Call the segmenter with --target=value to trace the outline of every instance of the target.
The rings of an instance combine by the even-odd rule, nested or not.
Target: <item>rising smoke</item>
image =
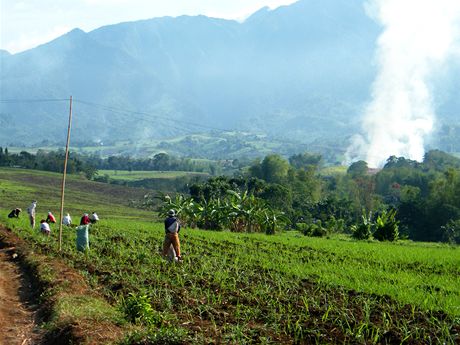
[[[454,51],[459,39],[460,0],[369,0],[366,4],[367,12],[383,26],[383,31],[378,40],[376,59],[378,66],[378,74],[372,88],[372,99],[365,110],[362,127],[365,136],[356,136],[347,151],[347,161],[351,162],[361,159],[366,161],[370,167],[381,167],[390,155],[401,156],[419,161],[423,159],[424,151],[424,139],[433,129],[435,114],[432,91],[430,81]]]

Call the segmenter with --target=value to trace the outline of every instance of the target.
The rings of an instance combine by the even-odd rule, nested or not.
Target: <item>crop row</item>
[[[101,222],[92,228],[90,233],[91,249],[86,253],[78,253],[74,247],[75,233],[71,228],[65,230],[63,252],[58,254],[56,234],[48,238],[27,229],[26,223],[16,224],[16,231],[35,244],[38,250],[62,257],[85,274],[89,282],[112,302],[121,304],[131,294],[147,296],[154,310],[159,314],[159,327],[177,326],[184,330],[188,341],[204,342],[262,343],[299,342],[333,343],[338,342],[373,343],[409,342],[454,343],[458,340],[460,311],[459,248],[350,242],[338,239],[311,239],[289,233],[272,236],[257,234],[238,234],[184,229],[181,233],[185,261],[180,265],[169,264],[159,256],[163,235],[162,224],[118,220]]]

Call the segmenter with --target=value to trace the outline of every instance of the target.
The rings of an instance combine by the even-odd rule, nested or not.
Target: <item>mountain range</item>
[[[165,17],[105,26],[87,33],[77,28],[48,43],[15,55],[1,50],[0,94],[0,144],[36,144],[44,141],[63,142],[66,133],[69,95],[73,95],[73,138],[79,142],[171,138],[181,135],[208,131],[233,130],[260,133],[305,143],[334,138],[344,139],[360,130],[360,120],[364,106],[370,99],[372,82],[377,72],[375,61],[376,42],[382,28],[366,14],[363,0],[301,0],[293,4],[275,9],[262,8],[242,22],[198,16]],[[459,82],[446,80],[439,106],[441,119],[455,120],[460,103],[451,93]]]

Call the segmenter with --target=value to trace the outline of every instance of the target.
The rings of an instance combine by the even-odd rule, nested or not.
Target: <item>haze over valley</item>
[[[242,22],[198,16],[165,17],[105,26],[87,33],[77,28],[50,42],[20,53],[1,52],[1,100],[67,99],[71,94],[74,98],[73,139],[75,143],[106,143],[125,140],[141,143],[181,138],[185,135],[211,133],[213,138],[222,137],[223,131],[236,131],[278,139],[282,148],[284,142],[309,144],[313,151],[333,150],[340,155],[344,154],[356,134],[363,133],[362,120],[374,92],[373,83],[380,71],[376,56],[378,39],[383,30],[382,23],[373,17],[369,5],[361,0],[335,0],[317,1],[301,0],[293,4],[275,9],[262,8]],[[45,143],[64,143],[68,103],[58,102],[0,102],[0,145],[37,145]],[[432,134],[427,136],[426,146],[440,148],[451,152],[460,151],[460,143],[452,133],[460,132],[458,91],[459,79],[454,77],[460,68],[452,59],[436,75],[430,76],[429,88],[437,91],[432,96],[438,116]]]

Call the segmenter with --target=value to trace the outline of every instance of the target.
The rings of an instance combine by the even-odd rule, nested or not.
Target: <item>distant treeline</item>
[[[222,173],[223,168],[227,165],[231,166],[232,162],[217,162],[176,157],[163,153],[156,154],[151,158],[134,158],[127,156],[110,156],[104,159],[94,155],[83,155],[70,151],[67,169],[67,173],[82,173],[89,179],[96,177],[98,169],[109,170],[125,170],[130,171],[134,170],[145,171],[180,171],[201,172],[208,173],[212,175],[218,175]],[[8,148],[4,149],[0,146],[0,166],[17,167],[56,172],[63,172],[65,154],[64,150],[52,151],[48,152],[39,149],[36,154],[32,154],[26,151],[22,151],[18,154],[12,154],[8,152]]]
[[[125,170],[129,171],[133,170],[138,171],[180,171],[201,172],[208,173],[212,175],[218,175],[222,173],[222,169],[223,163],[219,163],[214,161],[200,160],[172,156],[165,153],[159,153],[150,158],[133,158],[129,156],[110,156],[107,158],[102,158],[93,155],[89,156],[81,156],[87,163],[92,165],[101,170]]]
[[[0,146],[0,166],[13,167],[17,167],[29,169],[41,170],[55,172],[63,172],[65,156],[64,150],[62,150],[47,152],[39,149],[35,155],[25,151],[22,151],[18,154],[10,154],[7,147],[4,149]],[[82,173],[89,179],[93,178],[97,172],[97,170],[95,166],[89,163],[79,155],[74,153],[70,153],[67,168],[67,172],[73,174]]]

